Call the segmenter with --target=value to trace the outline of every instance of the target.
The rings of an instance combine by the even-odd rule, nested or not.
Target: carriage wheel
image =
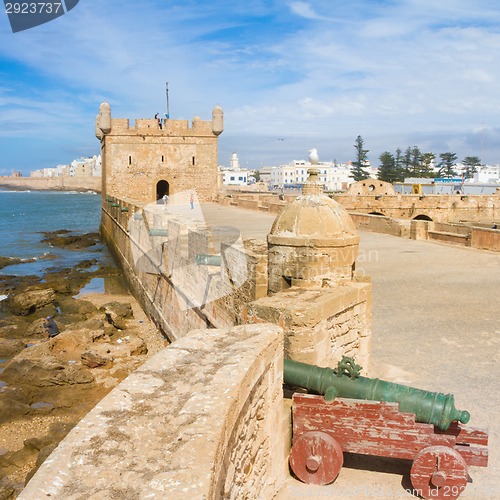
[[[422,450],[416,455],[412,465],[410,474],[411,482],[414,488],[419,495],[426,499],[447,500],[455,500],[462,492],[466,486],[468,478],[468,472],[466,463],[464,459],[455,449],[444,446],[431,446]]]
[[[343,453],[340,444],[332,437],[324,432],[316,431],[311,431],[303,434],[294,441],[291,451],[289,460],[291,468],[297,477],[302,481],[308,484],[324,485],[333,482],[338,475],[343,464]]]

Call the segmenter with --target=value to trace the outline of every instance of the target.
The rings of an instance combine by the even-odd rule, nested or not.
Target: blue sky
[[[165,82],[169,81],[171,117],[175,119],[209,118],[216,103],[224,109],[225,129],[219,140],[219,162],[228,166],[231,153],[236,150],[242,165],[252,168],[306,158],[308,148],[317,147],[321,160],[349,161],[355,158],[354,140],[361,134],[374,166],[382,152],[415,145],[425,152],[455,152],[459,157],[478,155],[487,163],[500,163],[500,4],[495,0],[308,0],[212,0],[155,0],[129,1],[81,0],[73,10],[50,23],[13,35],[5,12],[0,12],[0,175],[8,175],[13,168],[23,172],[70,162],[74,157],[97,154],[100,146],[95,136],[95,117],[102,99],[109,101],[113,116],[133,119],[165,112]]]

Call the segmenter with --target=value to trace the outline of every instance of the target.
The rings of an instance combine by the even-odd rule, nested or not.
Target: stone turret
[[[223,112],[222,108],[218,105],[216,105],[212,112],[212,130],[214,134],[218,136],[219,135],[223,132]]]
[[[128,198],[141,203],[153,203],[165,196],[171,197],[194,189],[199,200],[210,201],[216,199],[218,186],[218,138],[223,130],[223,112],[219,105],[215,107],[212,114],[212,120],[202,120],[198,115],[194,116],[191,127],[188,120],[167,119],[163,124],[157,119],[149,118],[137,118],[132,126],[128,119],[112,117],[110,105],[104,101],[99,108],[99,113],[96,119],[96,137],[100,140],[103,170],[102,179],[102,192],[104,201],[107,197]]]
[[[99,113],[96,118],[96,137],[100,139],[102,138],[104,134],[110,133],[111,129],[111,109],[109,104],[104,100],[99,107]]]
[[[278,215],[268,236],[269,256],[269,293],[275,293],[293,286],[308,288],[315,287],[330,287],[353,278],[354,264],[358,253],[359,237],[352,219],[342,206],[322,193],[324,189],[318,179],[318,169],[313,166],[309,171],[310,175],[301,194]]]

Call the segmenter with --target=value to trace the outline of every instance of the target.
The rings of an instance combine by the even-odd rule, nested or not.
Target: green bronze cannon
[[[195,257],[195,264],[201,266],[221,266],[222,261],[222,257],[220,255],[206,254],[197,254]]]
[[[338,397],[367,400],[391,402],[397,402],[401,412],[415,413],[416,421],[424,423],[432,423],[441,430],[446,431],[452,422],[456,420],[466,424],[470,418],[469,412],[456,410],[453,395],[426,391],[377,379],[373,379],[360,376],[361,367],[355,364],[353,358],[343,357],[336,369],[322,368],[317,366],[286,359],[284,361],[284,380],[285,384],[304,388],[323,395],[326,401],[331,401]]]

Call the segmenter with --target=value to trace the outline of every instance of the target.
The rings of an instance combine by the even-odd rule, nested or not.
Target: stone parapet
[[[249,304],[245,312],[244,319],[250,323],[270,322],[280,325],[285,331],[285,357],[307,363],[322,366],[335,366],[344,355],[355,357],[357,362],[363,366],[366,372],[369,368],[370,344],[371,335],[372,293],[371,284],[351,282],[334,288],[314,289],[291,288],[274,295],[259,299]]]
[[[474,227],[471,234],[471,246],[475,248],[481,249],[485,249],[495,251],[500,251],[500,229],[488,229],[484,228]]]
[[[267,249],[265,243],[254,240],[233,241],[233,234],[220,233],[195,219],[167,213],[162,205],[138,206],[108,195],[105,200],[101,221],[101,234],[119,264],[132,291],[148,314],[170,340],[176,340],[192,329],[208,327],[228,327],[241,322],[241,312],[244,305],[267,294]],[[213,255],[219,258],[220,265],[196,265],[197,255]]]
[[[148,361],[104,398],[68,435],[40,468],[18,498],[22,500],[93,498],[144,498],[209,499],[272,498],[281,487],[287,475],[287,458],[290,422],[282,400],[283,340],[281,329],[274,325],[259,324],[236,327],[226,330],[197,330],[169,346]]]

